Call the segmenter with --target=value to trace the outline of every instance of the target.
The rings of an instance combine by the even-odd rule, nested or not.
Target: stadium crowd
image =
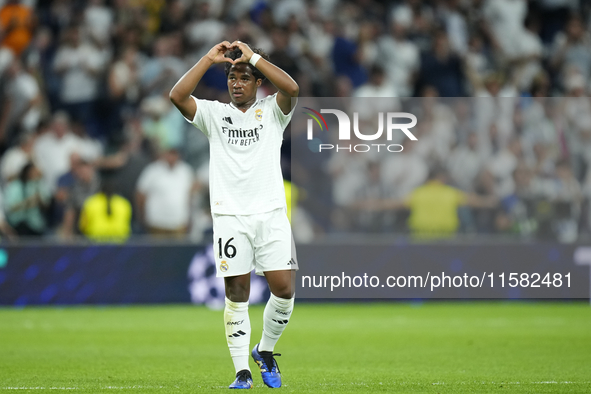
[[[518,234],[527,237],[552,237],[568,243],[591,231],[591,104],[588,98],[591,69],[590,3],[582,0],[407,0],[392,1],[290,0],[111,0],[0,0],[0,172],[5,219],[0,228],[7,237],[34,236],[70,238],[80,233],[97,240],[124,241],[131,234],[201,238],[210,225],[207,185],[208,146],[206,137],[194,129],[170,103],[167,95],[177,79],[217,42],[238,39],[268,51],[273,62],[293,76],[300,86],[300,97],[400,97],[400,106],[415,107],[430,120],[419,127],[421,145],[404,144],[405,154],[377,159],[360,155],[333,155],[290,169],[290,161],[302,144],[288,133],[283,148],[286,177],[293,182],[294,234],[303,241],[319,235],[353,231],[378,232],[408,231],[406,209],[413,215],[413,192],[438,180],[452,185],[462,193],[457,203],[457,222],[449,227],[451,232]],[[198,97],[229,101],[223,68],[211,68],[195,93]],[[484,128],[474,126],[476,116],[483,113],[491,115]],[[314,181],[315,171],[327,174],[329,182]],[[273,86],[263,85],[261,96],[273,92]]]

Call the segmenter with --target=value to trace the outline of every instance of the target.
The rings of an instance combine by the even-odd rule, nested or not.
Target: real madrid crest
[[[262,119],[262,115],[263,113],[262,109],[257,109],[255,112],[255,119],[259,121],[263,120]]]
[[[229,268],[227,263],[224,259],[223,261],[221,261],[220,265],[220,269],[222,272],[226,272],[228,269]]]

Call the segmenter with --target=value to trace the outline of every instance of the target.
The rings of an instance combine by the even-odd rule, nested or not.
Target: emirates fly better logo
[[[375,141],[381,138],[384,132],[384,117],[386,125],[385,128],[387,141],[392,141],[393,133],[400,131],[404,133],[410,140],[416,141],[417,139],[409,129],[417,125],[417,117],[411,113],[401,112],[387,112],[384,116],[383,112],[378,113],[378,131],[372,134],[364,134],[359,131],[359,112],[353,112],[353,127],[351,128],[351,122],[349,117],[345,112],[335,109],[321,109],[320,112],[308,107],[303,108],[309,111],[303,113],[312,117],[307,122],[307,140],[313,140],[314,120],[322,131],[328,131],[328,126],[326,121],[322,114],[332,114],[336,116],[338,123],[338,137],[339,141],[351,141],[351,129],[356,137],[360,140],[365,141]],[[394,153],[403,151],[403,146],[399,144],[373,143],[344,145],[340,144],[328,144],[322,143],[318,145],[318,152],[334,150],[336,152],[343,151],[364,153],[372,150],[381,151],[385,151]],[[410,119],[410,123],[395,123],[398,119]]]

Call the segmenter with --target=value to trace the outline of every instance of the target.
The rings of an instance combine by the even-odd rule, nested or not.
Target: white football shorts
[[[233,215],[213,214],[214,249],[217,277],[227,277],[241,275],[248,273],[255,269],[256,274],[262,276],[267,271],[290,270],[298,270],[298,266],[290,224],[284,207],[265,213],[249,215]]]

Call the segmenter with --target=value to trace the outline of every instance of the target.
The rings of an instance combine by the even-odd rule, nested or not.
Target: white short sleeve
[[[284,114],[281,109],[277,103],[277,92],[271,96],[271,103],[270,103],[274,117],[277,121],[280,127],[281,135],[289,123],[293,115],[294,111],[297,106],[297,102],[288,114]]]
[[[209,139],[213,126],[211,123],[212,118],[210,117],[211,112],[212,102],[207,100],[199,99],[193,96],[191,96],[194,101],[196,105],[196,109],[194,117],[192,120],[185,118],[188,122],[192,124],[204,133]]]

